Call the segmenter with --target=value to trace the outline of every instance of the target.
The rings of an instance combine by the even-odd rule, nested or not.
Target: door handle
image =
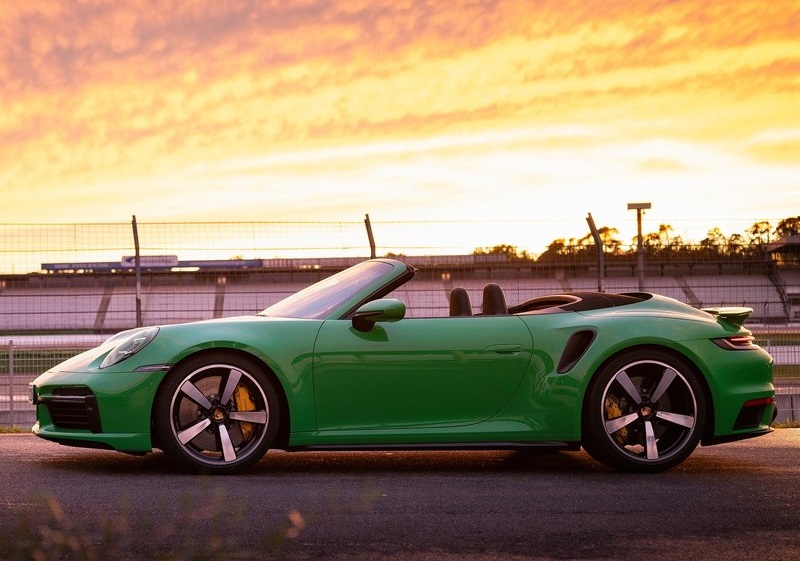
[[[506,354],[510,355],[519,353],[522,349],[522,345],[514,344],[495,344],[497,345],[492,345],[484,349],[484,353],[502,354]]]

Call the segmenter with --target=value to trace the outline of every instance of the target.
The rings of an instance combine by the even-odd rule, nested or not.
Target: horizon
[[[135,236],[132,221],[111,223],[53,223],[0,224],[0,273],[23,274],[40,272],[44,263],[78,263],[121,262],[125,257],[134,255],[135,238],[139,240],[142,257],[174,256],[181,261],[222,259],[273,259],[349,257],[368,257],[370,250],[368,233],[364,221],[331,222],[141,222],[137,220]],[[370,219],[378,257],[393,254],[417,257],[444,255],[467,255],[501,246],[513,246],[519,254],[525,252],[537,259],[551,243],[561,240],[570,246],[589,235],[589,223],[577,224],[573,221],[377,221]],[[636,212],[629,212],[628,228],[633,236],[626,238],[619,232],[611,235],[624,251],[635,251]],[[751,236],[743,229],[731,232],[721,223],[708,222],[706,230],[718,228],[726,238],[739,236],[737,242],[749,242]],[[648,219],[646,210],[643,220],[643,238],[658,232],[661,224]],[[673,240],[682,235],[682,223],[667,223],[672,229],[668,236]],[[701,241],[682,238],[683,246],[699,246]],[[772,241],[778,221],[771,223],[767,241]],[[614,225],[602,223],[595,217],[598,229],[606,227],[618,230]],[[414,245],[418,240],[425,240],[424,245]]]

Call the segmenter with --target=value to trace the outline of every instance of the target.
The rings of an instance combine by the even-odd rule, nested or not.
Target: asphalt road
[[[679,468],[655,476],[612,473],[581,452],[539,454],[527,452],[271,453],[241,476],[207,477],[174,473],[160,452],[142,457],[58,446],[27,435],[0,435],[0,502],[0,559],[56,559],[306,559],[365,559],[466,561],[481,559],[635,560],[718,559],[800,559],[800,429],[783,429],[761,438],[699,450]]]

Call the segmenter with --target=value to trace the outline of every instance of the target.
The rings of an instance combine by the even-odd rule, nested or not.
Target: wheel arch
[[[245,350],[228,347],[215,347],[199,350],[184,357],[170,368],[170,372],[188,361],[207,355],[218,355],[222,354],[234,357],[244,358],[256,362],[274,385],[277,390],[280,409],[278,430],[272,448],[284,449],[288,446],[290,429],[291,424],[290,419],[291,413],[284,385],[272,367],[258,356]],[[159,447],[155,429],[155,407],[151,406],[150,422],[152,443],[154,447]],[[153,397],[154,404],[163,388],[168,375],[164,375]]]
[[[715,406],[712,392],[705,374],[695,361],[689,355],[669,346],[656,344],[641,344],[619,349],[604,359],[591,373],[585,385],[580,409],[581,419],[581,440],[585,440],[584,433],[586,429],[586,424],[589,390],[599,374],[607,365],[621,356],[629,353],[641,351],[660,351],[686,363],[695,375],[702,389],[704,398],[708,408],[701,438],[704,439],[709,436],[713,436],[715,428]]]

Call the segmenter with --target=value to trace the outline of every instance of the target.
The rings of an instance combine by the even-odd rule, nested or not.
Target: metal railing
[[[253,313],[332,272],[374,255],[402,258],[419,268],[418,279],[404,292],[411,316],[441,315],[446,308],[446,293],[454,286],[463,286],[477,296],[485,282],[496,282],[504,287],[509,304],[549,293],[594,290],[613,292],[649,291],[669,296],[696,306],[748,306],[755,309],[748,325],[756,334],[759,343],[775,356],[778,378],[800,377],[800,265],[768,256],[765,245],[712,247],[707,245],[650,245],[644,248],[644,266],[635,245],[607,245],[602,260],[588,238],[568,238],[585,231],[586,224],[563,221],[374,221],[367,216],[364,221],[318,222],[143,223],[49,224],[0,224],[0,426],[29,423],[32,408],[27,400],[27,384],[38,374],[117,331],[143,324],[163,324]],[[780,397],[795,420],[800,417],[793,397]]]

